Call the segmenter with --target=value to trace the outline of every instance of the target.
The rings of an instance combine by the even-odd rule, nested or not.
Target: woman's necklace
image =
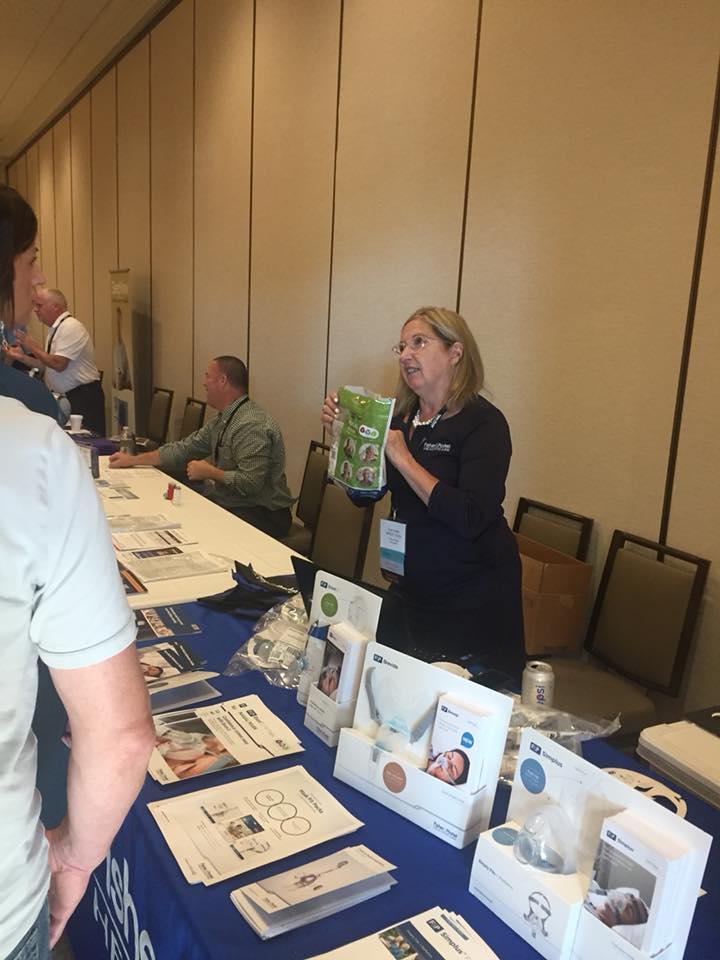
[[[429,427],[433,429],[446,411],[446,406],[443,405],[439,411],[427,420],[421,420],[419,406],[412,420],[412,425],[414,429],[421,427]]]

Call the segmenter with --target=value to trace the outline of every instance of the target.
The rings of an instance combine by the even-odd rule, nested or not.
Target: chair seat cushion
[[[579,716],[596,716],[612,718],[620,714],[621,730],[626,733],[642,730],[656,721],[657,713],[655,705],[641,688],[629,681],[609,671],[579,660],[553,658],[552,665],[555,675],[554,707]]]

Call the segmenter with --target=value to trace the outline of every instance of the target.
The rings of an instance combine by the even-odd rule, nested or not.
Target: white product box
[[[317,686],[313,685],[310,689],[304,721],[304,725],[330,747],[335,747],[338,743],[341,729],[352,725],[356,704],[354,700],[343,704],[339,704],[323,693]]]
[[[469,889],[544,956],[556,960],[646,960],[650,956],[582,906],[592,882],[601,835],[608,819],[627,812],[618,822],[643,822],[643,838],[661,838],[653,843],[669,859],[679,858],[678,881],[672,883],[672,942],[656,954],[666,960],[682,960],[712,837],[613,776],[531,729],[523,732],[508,810],[509,825],[481,834],[476,848]],[[549,873],[518,861],[511,846],[516,830],[532,823],[539,812],[558,809],[567,817],[568,829],[554,834],[550,848],[560,836],[560,847],[555,847],[567,872],[563,875]],[[548,936],[537,933],[543,927],[533,909],[528,920],[529,897],[536,892],[535,904],[541,913],[549,911],[545,926]],[[521,887],[519,876],[526,874],[528,887]],[[546,854],[546,863],[552,863],[552,850]],[[640,943],[648,928],[639,931]]]
[[[305,717],[305,726],[331,747],[337,746],[340,728],[352,725],[362,670],[364,653],[369,639],[349,624],[342,622],[330,625],[317,682],[310,687]]]
[[[594,937],[602,941],[612,940],[616,945],[618,937],[649,956],[657,956],[672,944],[675,934],[676,918],[675,903],[682,890],[689,848],[672,837],[660,834],[647,826],[633,811],[624,811],[605,819],[602,829],[590,887],[584,905],[583,924],[594,930]]]
[[[460,702],[454,695],[444,694],[439,698],[437,710],[430,740],[429,768],[439,764],[448,756],[453,760],[453,755],[460,755],[461,776],[455,778],[455,785],[465,792],[474,793],[478,791],[483,781],[483,771],[486,748],[485,737],[486,727],[492,723],[492,715],[474,705],[470,705]],[[456,773],[456,768],[449,765],[445,768],[450,778]]]
[[[296,696],[299,703],[303,706],[307,704],[311,685],[318,681],[325,649],[325,637],[312,637],[313,632],[322,633],[320,628],[343,621],[370,640],[375,637],[382,601],[380,597],[352,583],[320,569],[316,574],[309,618],[311,625],[305,652],[306,666],[301,674]]]
[[[520,828],[518,823],[510,821],[504,825],[482,833],[478,839],[470,881],[470,891],[509,926],[532,945],[546,960],[566,960],[570,958],[575,934],[587,888],[587,880],[576,872],[565,875],[547,873],[518,861],[513,853],[513,840]]]
[[[343,728],[340,733],[334,775],[458,848],[466,846],[488,825],[493,803],[512,704],[511,698],[373,642],[368,645],[352,728]],[[479,772],[473,791],[455,785],[425,771],[430,748],[431,728],[436,719],[439,699],[446,696],[463,706],[476,717],[482,717],[483,762],[477,756],[475,767]],[[461,746],[455,742],[447,750]]]

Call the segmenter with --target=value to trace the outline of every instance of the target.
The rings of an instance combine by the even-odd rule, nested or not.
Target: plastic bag
[[[385,469],[384,450],[395,402],[393,398],[385,398],[359,387],[340,387],[337,394],[340,413],[333,425],[328,475],[331,480],[347,489],[363,492],[377,492],[385,487]]]
[[[249,639],[238,649],[229,662],[224,672],[226,676],[236,676],[248,670],[260,670],[271,684],[288,688],[297,687],[301,669],[301,661],[307,637],[308,621],[301,595],[297,595],[271,608],[258,621]]]
[[[562,746],[579,756],[582,754],[581,745],[584,740],[610,736],[620,728],[620,720],[619,716],[614,719],[580,717],[549,707],[523,704],[518,695],[513,695],[514,704],[511,716],[499,780],[508,785],[512,785],[521,738],[524,729],[531,728],[558,742]]]

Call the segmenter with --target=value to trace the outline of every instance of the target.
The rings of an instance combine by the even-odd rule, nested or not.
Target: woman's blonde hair
[[[454,343],[459,342],[463,347],[462,355],[455,367],[446,404],[447,409],[460,410],[476,396],[483,387],[484,377],[483,363],[475,340],[464,318],[459,314],[444,308],[436,307],[421,307],[410,316],[403,326],[414,319],[422,319],[430,326],[433,332],[448,348]],[[396,392],[396,400],[395,413],[403,417],[408,414],[417,406],[417,397],[401,377]]]

